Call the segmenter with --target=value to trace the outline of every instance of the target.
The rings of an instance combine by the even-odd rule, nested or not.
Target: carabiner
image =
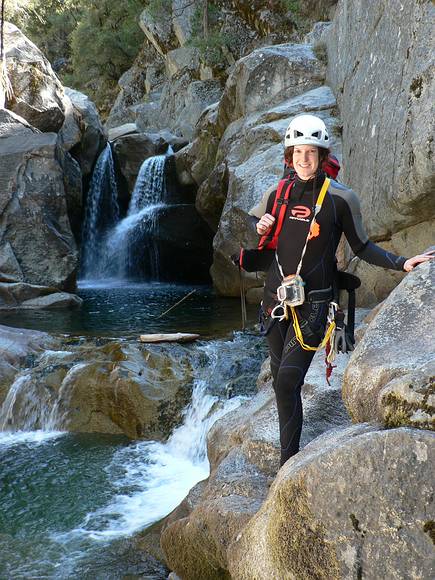
[[[271,312],[271,317],[274,319],[278,319],[279,322],[281,322],[288,319],[288,310],[286,305],[282,302],[275,306]]]

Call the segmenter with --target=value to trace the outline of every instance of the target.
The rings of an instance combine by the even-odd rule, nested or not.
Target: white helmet
[[[314,145],[323,148],[329,148],[329,136],[325,124],[321,118],[308,114],[301,114],[294,118],[290,123],[286,131],[285,138],[285,147],[301,145]]]

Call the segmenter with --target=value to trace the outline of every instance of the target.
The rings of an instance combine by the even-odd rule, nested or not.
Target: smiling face
[[[299,178],[303,180],[307,180],[314,176],[319,165],[319,151],[317,146],[309,145],[299,145],[294,147],[293,156],[293,166]]]

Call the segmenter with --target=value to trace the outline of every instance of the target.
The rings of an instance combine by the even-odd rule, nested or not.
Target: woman
[[[281,466],[293,455],[298,452],[303,419],[301,395],[301,388],[315,351],[309,349],[319,345],[325,333],[329,302],[332,297],[333,278],[335,269],[335,254],[342,233],[344,233],[354,253],[360,258],[370,263],[389,269],[410,271],[418,264],[433,258],[428,254],[419,255],[409,259],[392,254],[369,241],[362,224],[359,200],[352,190],[333,180],[325,183],[325,174],[320,168],[329,155],[329,136],[324,122],[315,115],[298,115],[291,122],[285,134],[285,156],[287,164],[292,165],[296,175],[287,178],[292,182],[286,211],[278,239],[275,257],[267,273],[262,308],[268,329],[267,336],[271,359],[271,367],[279,417],[281,450]],[[298,273],[304,282],[305,301],[291,311],[293,316],[283,317],[283,309],[275,308],[279,302],[277,295],[278,288],[293,278]],[[272,235],[275,221],[272,211],[276,195],[275,190],[270,193],[265,210],[258,206],[250,213],[260,218],[256,225],[257,233],[261,236]],[[323,202],[318,201],[322,186],[326,193]],[[321,202],[320,212],[315,216],[315,208]],[[299,326],[302,336],[295,333]]]

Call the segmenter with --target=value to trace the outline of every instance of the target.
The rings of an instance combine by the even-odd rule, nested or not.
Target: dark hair
[[[292,167],[293,165],[293,160],[294,146],[290,146],[285,148],[284,156],[286,165]],[[328,157],[330,153],[330,148],[325,148],[317,147],[319,154],[319,168],[321,168],[323,163]]]

